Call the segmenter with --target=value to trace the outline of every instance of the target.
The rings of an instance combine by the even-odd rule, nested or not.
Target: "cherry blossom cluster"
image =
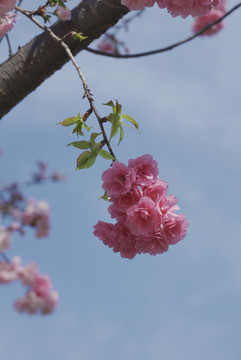
[[[225,14],[226,10],[226,0],[219,0],[219,1],[218,5],[214,8],[207,14],[203,16],[200,16],[195,19],[193,23],[193,32],[197,33],[198,32],[211,23],[212,23],[219,19]],[[220,21],[220,22],[214,25],[209,29],[202,34],[202,36],[210,36],[214,35],[221,30],[225,26],[225,22],[224,21]]]
[[[185,18],[191,14],[192,17],[203,16],[207,14],[214,8],[219,4],[219,0],[121,0],[121,3],[127,7],[131,10],[141,10],[147,7],[152,7],[156,3],[161,8],[166,8],[169,13],[174,17],[179,16]]]
[[[170,246],[177,243],[185,237],[188,225],[185,215],[176,213],[179,208],[177,204],[179,199],[172,195],[167,195],[168,184],[158,177],[158,169],[157,162],[153,159],[151,155],[142,155],[144,156],[129,160],[128,165],[115,161],[110,169],[106,170],[102,175],[103,187],[111,203],[108,209],[111,217],[118,221],[114,224],[99,221],[94,227],[94,234],[115,252],[120,252],[121,257],[132,259],[138,254],[145,253],[152,255],[160,254],[166,252]]]
[[[25,295],[21,298],[16,301],[14,305],[17,311],[22,312],[26,312],[30,314],[40,313],[44,315],[52,312],[56,307],[58,302],[59,296],[56,290],[53,291],[51,281],[47,275],[41,275],[38,268],[37,264],[33,262],[23,266],[21,263],[21,257],[14,257],[11,262],[4,260],[0,262],[0,283],[5,284],[16,281],[19,281],[22,285],[28,289]]]
[[[8,32],[13,28],[13,24],[15,21],[15,13],[9,11],[12,11],[14,8],[17,0],[0,0],[0,38],[1,38]]]
[[[58,293],[52,289],[51,281],[47,275],[41,275],[38,268],[37,264],[33,263],[23,266],[21,263],[21,259],[18,255],[10,261],[5,253],[12,246],[14,233],[18,232],[24,236],[26,226],[30,226],[34,228],[36,237],[41,238],[48,236],[50,227],[50,205],[44,200],[38,201],[32,198],[26,200],[21,189],[23,187],[41,183],[48,181],[61,181],[65,179],[64,176],[55,171],[49,174],[47,172],[47,167],[45,163],[39,161],[38,166],[38,170],[34,172],[31,180],[20,183],[15,183],[8,185],[0,184],[0,284],[6,284],[11,282],[18,281],[26,288],[27,292],[23,297],[16,301],[15,308],[20,312],[48,314],[52,312],[56,307],[58,302]]]

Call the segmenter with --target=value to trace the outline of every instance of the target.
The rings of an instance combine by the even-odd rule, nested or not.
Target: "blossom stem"
[[[43,25],[33,17],[31,12],[23,9],[18,6],[15,6],[16,11],[17,10],[27,17],[33,22],[40,28],[48,33],[50,37],[60,44],[60,45],[64,50],[74,66],[75,67],[82,82],[84,90],[84,94],[83,98],[87,97],[88,100],[92,110],[93,110],[97,119],[105,142],[111,155],[115,158],[116,158],[108,140],[104,127],[101,120],[102,119],[97,110],[94,103],[94,99],[92,94],[88,86],[87,82],[79,65],[76,61],[70,49],[66,43],[60,38],[56,35],[54,33],[50,28],[44,25]]]

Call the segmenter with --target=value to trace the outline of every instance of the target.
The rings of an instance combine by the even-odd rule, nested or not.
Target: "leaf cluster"
[[[137,121],[135,120],[130,116],[125,114],[121,114],[122,110],[122,106],[116,99],[116,103],[115,106],[112,100],[102,105],[106,105],[112,107],[112,111],[107,118],[111,123],[112,124],[111,128],[111,132],[109,142],[115,136],[119,133],[119,140],[118,145],[120,144],[123,139],[124,135],[123,125],[132,128],[136,128],[139,132],[139,125]],[[130,123],[134,125],[134,127],[124,123],[123,118],[130,122]]]
[[[85,150],[78,156],[76,166],[76,170],[90,168],[95,162],[98,155],[105,159],[110,160],[116,160],[109,152],[102,149],[104,144],[102,140],[102,142],[96,142],[97,137],[103,133],[98,133],[94,132],[90,134],[90,140],[75,141],[68,144],[67,146],[72,146],[79,149]],[[72,133],[76,133],[78,135],[84,136],[83,130],[90,131],[91,127],[86,126],[82,116],[81,118],[79,113],[76,117],[70,117],[57,124],[61,124],[63,126],[70,126],[75,124],[75,128],[73,129]]]

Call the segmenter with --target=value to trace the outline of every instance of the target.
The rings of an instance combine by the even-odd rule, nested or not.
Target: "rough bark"
[[[66,54],[58,43],[51,39],[49,35],[44,32],[41,35],[37,36],[24,46],[14,55],[0,66],[0,119],[31,92],[35,90],[41,83],[64,65],[69,60]],[[73,39],[72,36],[68,36],[65,41],[68,45],[74,55],[88,46],[94,39],[98,38],[104,33],[129,11],[121,5],[119,0],[84,0],[72,10],[72,17],[71,21],[62,22],[58,21],[51,28],[57,36],[62,37],[70,31],[82,32],[88,38],[81,42]]]

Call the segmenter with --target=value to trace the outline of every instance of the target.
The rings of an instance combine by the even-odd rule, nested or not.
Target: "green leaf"
[[[109,141],[118,133],[118,130],[120,126],[120,119],[121,119],[119,115],[114,114],[110,114],[108,117],[109,121],[110,120],[112,124],[111,131],[111,133]]]
[[[116,114],[119,114],[117,115],[121,114],[122,107],[121,103],[120,105],[117,99],[116,102]]]
[[[85,151],[81,153],[77,159],[77,163],[76,170],[82,169],[86,169],[89,168],[95,163],[98,153],[96,155],[96,152]]]
[[[104,194],[104,195],[101,196],[98,200],[102,199],[106,201],[107,201],[111,198],[108,197],[106,190]]]
[[[90,131],[91,127],[86,126],[84,122],[82,117],[80,117],[80,114],[78,114],[76,124],[76,126],[72,132],[73,133],[77,132],[77,135],[83,135],[84,137],[84,134],[82,130],[83,129],[88,130],[86,131]]]
[[[59,5],[65,9],[66,7],[63,1],[62,0],[58,0]]]
[[[139,126],[138,122],[131,117],[131,116],[124,114],[120,115],[123,117],[134,125],[137,130],[139,131]]]
[[[119,126],[120,132],[120,136],[118,144],[119,145],[123,139],[124,135],[124,131],[121,125]]]
[[[83,41],[84,40],[88,38],[88,36],[84,36],[82,32],[78,33],[74,32],[72,34],[75,40]]]
[[[76,141],[68,144],[67,146],[70,146],[71,145],[77,148],[82,149],[86,149],[90,148],[90,145],[88,141],[84,140],[82,141]]]
[[[98,151],[99,155],[103,158],[109,160],[115,160],[115,159],[110,153],[106,151],[101,149],[101,150]]]
[[[78,118],[76,117],[71,117],[67,118],[61,122],[60,122],[56,124],[61,124],[61,125],[66,127],[69,126],[73,125],[74,124],[78,121]]]
[[[113,101],[112,100],[106,103],[103,103],[103,105],[112,106],[110,107],[115,107]]]
[[[92,145],[95,145],[95,140],[101,133],[102,132],[98,133],[91,133],[90,140]]]

